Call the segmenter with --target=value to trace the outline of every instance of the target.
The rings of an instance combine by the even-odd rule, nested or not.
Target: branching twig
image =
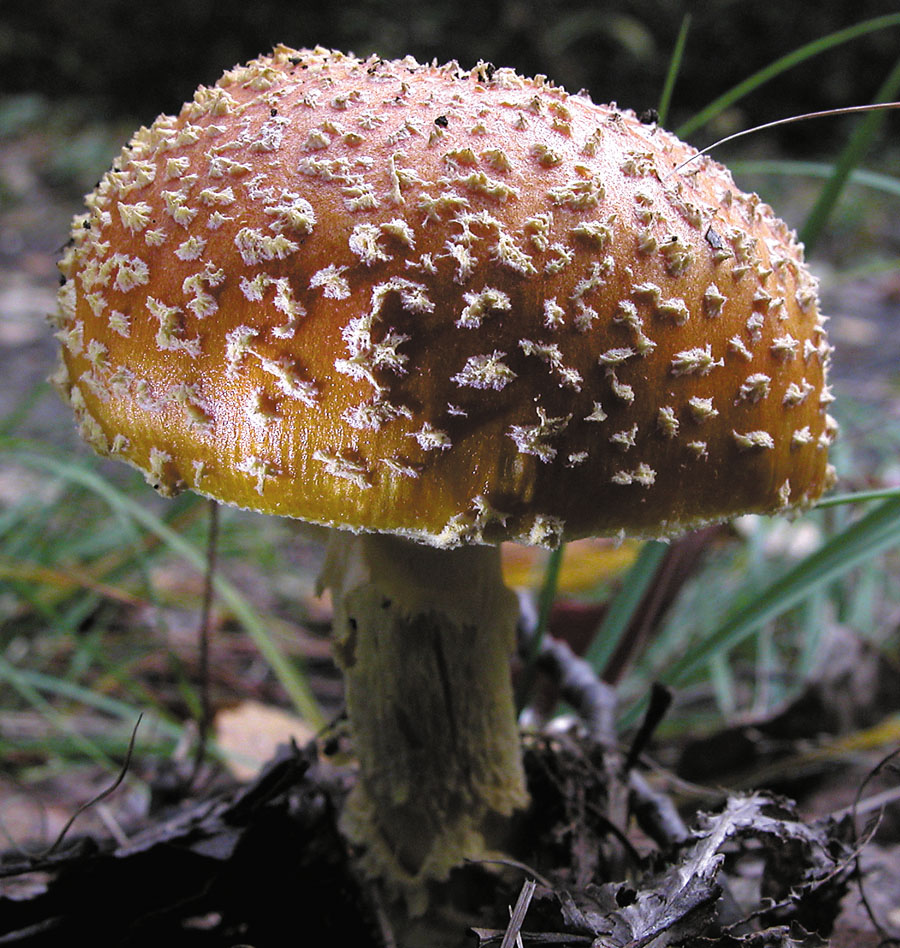
[[[615,713],[616,697],[614,689],[601,680],[590,663],[576,655],[565,641],[545,635],[534,658],[535,665],[548,673],[558,685],[562,698],[573,707],[585,725],[592,740],[605,747],[612,747],[615,743]],[[531,651],[534,633],[533,608],[526,597],[520,597],[522,619],[520,629],[524,649]]]

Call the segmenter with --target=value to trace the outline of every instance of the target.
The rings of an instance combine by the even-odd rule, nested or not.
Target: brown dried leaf
[[[264,764],[273,757],[278,746],[294,740],[300,745],[304,745],[314,737],[314,730],[307,722],[284,710],[257,702],[248,700],[234,707],[218,712],[215,719],[216,740],[220,748],[226,752],[227,766],[234,776],[242,780],[252,779]]]
[[[798,820],[787,803],[762,793],[730,797],[721,813],[703,816],[699,827],[675,864],[630,886],[618,882],[590,888],[582,893],[561,895],[562,913],[567,925],[577,932],[595,936],[594,948],[640,948],[651,943],[670,945],[691,943],[707,934],[721,894],[727,855],[737,841],[752,840],[766,852],[787,848],[793,856],[789,863],[777,862],[777,879],[766,880],[766,887],[783,895],[779,910],[788,911],[792,902],[839,874],[842,868],[834,851],[841,851],[829,834],[833,828],[829,825],[809,826]],[[821,943],[798,927],[782,926],[753,934],[754,941],[741,941],[745,936],[729,935],[721,946],[740,945],[810,948]],[[761,905],[755,915],[767,907]]]

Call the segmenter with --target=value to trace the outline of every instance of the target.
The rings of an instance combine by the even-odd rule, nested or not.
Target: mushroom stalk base
[[[518,609],[515,596],[503,585],[498,548],[482,546],[440,551],[395,537],[333,533],[319,585],[332,589],[334,604],[334,654],[345,675],[346,704],[359,764],[359,778],[342,817],[345,834],[360,847],[363,869],[384,881],[390,894],[404,897],[412,914],[425,910],[428,883],[446,879],[451,869],[470,859],[484,858],[503,844],[512,815],[527,804],[509,663],[514,647]]]

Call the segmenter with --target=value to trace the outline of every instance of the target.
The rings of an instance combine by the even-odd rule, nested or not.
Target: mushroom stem
[[[450,870],[467,859],[480,859],[503,844],[513,813],[528,804],[516,721],[509,663],[515,644],[517,599],[502,581],[499,548],[486,546],[439,550],[393,536],[332,532],[320,584],[332,590],[334,601],[334,653],[345,675],[346,702],[360,773],[344,814],[343,831],[361,848],[363,869],[384,880],[391,893],[404,896],[411,913],[425,908],[427,883],[447,878]]]

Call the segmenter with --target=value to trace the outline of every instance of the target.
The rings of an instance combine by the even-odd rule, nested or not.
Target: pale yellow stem
[[[441,551],[396,537],[334,533],[320,583],[331,588],[335,605],[334,652],[345,674],[346,703],[361,773],[344,815],[344,831],[360,847],[363,866],[409,903],[410,912],[423,909],[428,882],[445,879],[452,868],[469,859],[483,858],[502,844],[511,816],[527,802],[508,660],[515,646],[516,597],[503,585],[498,548],[482,546]]]

